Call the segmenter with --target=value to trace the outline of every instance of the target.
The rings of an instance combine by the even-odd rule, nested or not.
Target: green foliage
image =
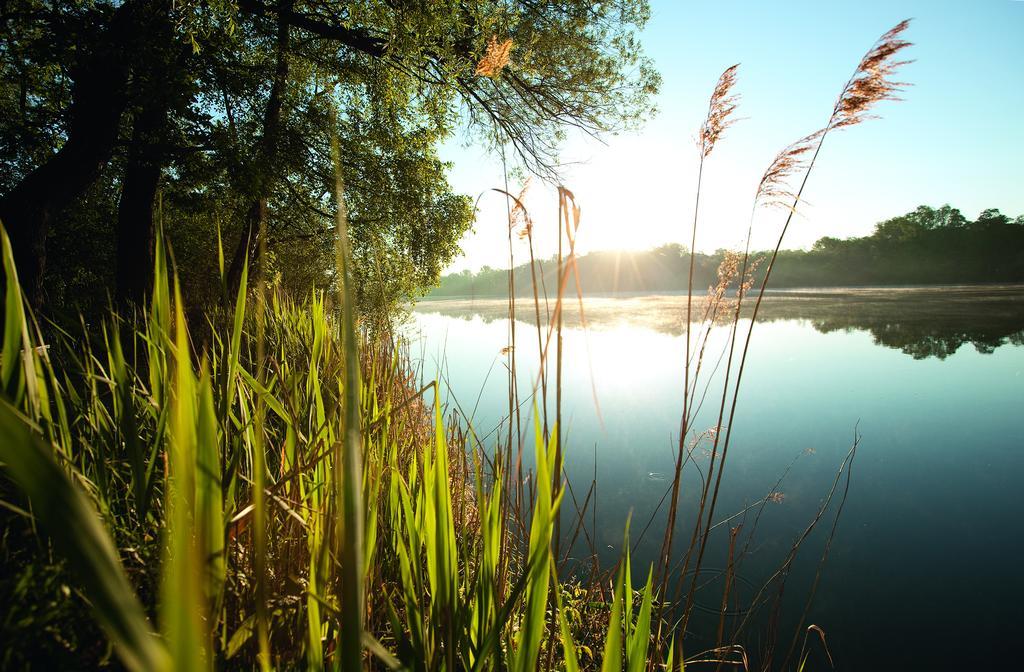
[[[76,3],[18,0],[4,5],[0,45],[0,195],[9,196],[31,175],[76,141],[88,143],[97,116],[71,106],[77,95],[87,101],[93,79],[113,81],[119,100],[108,100],[102,112],[119,122],[114,141],[64,183],[70,185],[48,220],[46,292],[50,309],[80,308],[99,316],[124,268],[151,254],[144,241],[126,244],[126,231],[161,224],[176,254],[183,292],[196,308],[217,304],[218,273],[211,263],[219,229],[231,249],[244,250],[244,235],[256,211],[266,226],[267,257],[249,261],[266,265],[267,277],[296,296],[334,283],[331,137],[338,137],[351,233],[356,295],[363,315],[386,314],[435,285],[473,218],[470,198],[453,192],[436,148],[461,130],[469,138],[511,146],[520,163],[537,174],[555,175],[561,138],[569,126],[597,135],[635,126],[650,115],[659,80],[636,37],[650,14],[646,0],[559,3],[460,1],[421,3],[250,0],[170,3],[158,0]],[[492,38],[512,40],[511,62],[488,77],[475,71]],[[156,181],[136,189],[128,181],[142,167],[156,167]]]
[[[512,667],[516,671],[526,672],[537,668],[542,637],[547,626],[545,615],[549,593],[549,583],[552,572],[552,534],[556,517],[564,491],[553,493],[546,485],[551,482],[555,467],[556,445],[545,446],[538,414],[534,411],[537,476],[537,497],[532,520],[527,564],[531,575],[526,588],[526,606],[514,653]],[[558,439],[557,425],[551,432],[552,444]]]
[[[6,193],[34,166],[42,162],[62,144],[64,127],[59,115],[69,96],[68,82],[61,72],[71,58],[78,36],[76,26],[68,19],[60,24],[61,39],[54,40],[49,28],[38,20],[47,3],[35,0],[19,3],[20,7],[4,6],[0,55],[0,109],[3,119],[0,125],[0,193]]]
[[[773,281],[774,286],[945,284],[1024,281],[1024,217],[1012,220],[993,209],[983,211],[975,221],[968,220],[956,209],[946,205],[936,209],[922,205],[912,212],[880,222],[870,236],[842,240],[823,238],[816,243],[810,252],[788,251],[780,253]]]

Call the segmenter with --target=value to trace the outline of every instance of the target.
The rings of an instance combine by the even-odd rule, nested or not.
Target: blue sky
[[[719,73],[738,61],[739,120],[706,163],[697,250],[740,246],[746,233],[753,190],[766,166],[782,147],[823,125],[841,88],[861,56],[879,35],[905,17],[914,19],[905,37],[915,45],[904,53],[916,61],[902,69],[899,79],[912,83],[899,102],[885,102],[875,110],[882,117],[829,137],[805,193],[806,202],[787,235],[785,248],[808,247],[822,235],[844,237],[869,234],[876,222],[922,205],[952,204],[973,219],[981,209],[994,206],[1015,217],[1024,211],[1024,2],[1013,0],[963,0],[824,2],[770,0],[719,2],[652,0],[652,18],[641,37],[663,78],[657,116],[638,132],[607,138],[605,144],[570,137],[562,158],[575,164],[565,172],[564,184],[576,193],[583,213],[577,250],[642,249],[668,242],[687,242],[693,205],[698,155],[693,140]],[[505,205],[498,195],[483,197],[474,229],[461,243],[464,253],[449,270],[508,267]],[[454,163],[450,178],[456,190],[474,196],[502,184],[500,161],[456,139],[443,147],[442,157]],[[555,191],[534,179],[527,197],[536,225],[538,254],[545,257],[554,251]],[[782,220],[779,212],[763,211],[755,217],[755,248],[773,243]],[[516,248],[516,263],[525,259],[525,248]]]

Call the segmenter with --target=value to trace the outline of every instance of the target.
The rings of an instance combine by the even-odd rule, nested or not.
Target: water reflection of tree
[[[985,355],[1004,345],[1024,346],[1024,285],[883,289],[857,289],[810,291],[784,291],[768,294],[761,313],[765,321],[803,320],[821,333],[863,331],[870,333],[876,345],[897,349],[916,359],[936,358],[945,359],[968,343]],[[587,297],[585,304],[586,322],[590,328],[603,329],[623,326],[648,329],[677,336],[682,334],[685,317],[685,295],[641,295],[624,298]],[[474,301],[446,300],[426,302],[417,307],[416,311],[490,322],[507,317],[507,301]],[[565,311],[566,325],[571,328],[581,326],[578,310]]]
[[[876,345],[898,349],[916,359],[936,358],[944,359],[958,351],[964,344],[971,344],[979,353],[990,354],[1005,344],[1024,345],[1024,318],[1002,322],[986,321],[982,323],[959,324],[954,322],[902,322],[848,319],[844,320],[829,319],[810,319],[812,325],[818,332],[827,333],[839,330],[848,331],[858,330],[870,332]]]
[[[1024,345],[1024,292],[1020,286],[985,287],[981,286],[880,290],[860,290],[841,300],[820,296],[815,297],[807,308],[805,317],[818,332],[827,333],[838,330],[870,332],[876,345],[897,349],[917,359],[935,358],[945,359],[967,344],[972,345],[978,353],[990,354],[1003,345]]]

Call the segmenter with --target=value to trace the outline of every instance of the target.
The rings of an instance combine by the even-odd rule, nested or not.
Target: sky
[[[727,132],[705,164],[696,250],[741,247],[751,220],[751,198],[762,173],[781,148],[825,124],[841,88],[860,59],[877,37],[904,18],[914,19],[904,37],[915,44],[903,53],[914,62],[902,68],[897,79],[911,83],[899,102],[885,101],[874,110],[882,117],[829,136],[805,191],[805,202],[787,232],[784,248],[807,248],[821,236],[845,237],[869,235],[876,223],[926,204],[937,207],[948,202],[970,218],[993,206],[1014,217],[1024,212],[1024,3],[1018,0],[870,0],[835,2],[784,0],[734,1],[651,0],[652,16],[640,38],[663,79],[656,116],[636,132],[604,138],[604,143],[571,136],[563,147],[564,185],[575,193],[582,212],[576,252],[646,249],[670,242],[689,244],[699,158],[694,139],[718,76],[726,67],[739,62],[737,123]],[[479,199],[476,223],[460,243],[463,253],[448,267],[449,272],[509,267],[506,203],[492,188],[503,186],[501,159],[457,137],[441,147],[442,158],[453,163],[449,178],[455,190]],[[535,225],[535,252],[544,259],[556,251],[557,196],[553,187],[533,178],[526,197]],[[753,247],[774,245],[785,213],[759,210],[754,219]],[[517,264],[527,260],[525,245],[516,241],[513,252]]]

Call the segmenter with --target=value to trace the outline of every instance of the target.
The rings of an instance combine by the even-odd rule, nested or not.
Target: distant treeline
[[[959,210],[948,205],[936,209],[926,206],[877,224],[871,236],[843,239],[821,237],[810,250],[781,250],[771,280],[771,287],[906,285],[1002,282],[1024,282],[1024,215],[1012,219],[995,209],[985,209],[975,221],[968,220]],[[689,260],[685,246],[669,244],[644,252],[595,252],[578,258],[581,285],[587,294],[686,290]],[[444,276],[439,287],[430,293],[431,298],[458,296],[495,296],[508,295],[508,270],[485,267],[475,274],[468,271]],[[700,290],[715,283],[725,249],[712,254],[696,254],[693,285]],[[555,260],[549,259],[538,263],[537,276],[551,294],[557,285]],[[531,270],[527,263],[515,268],[516,294],[532,295]],[[754,282],[761,282],[770,252],[759,252],[752,255],[758,262]]]

